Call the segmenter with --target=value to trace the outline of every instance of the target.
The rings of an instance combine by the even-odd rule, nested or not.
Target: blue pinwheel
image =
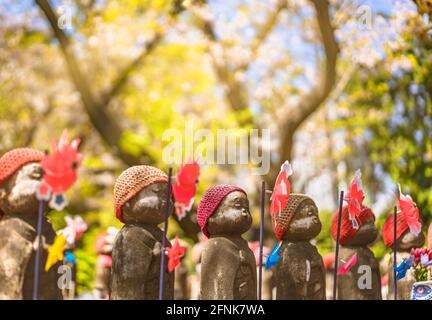
[[[280,259],[279,255],[280,253],[280,243],[277,243],[273,248],[271,253],[268,257],[267,256],[265,269],[267,270],[271,268],[273,266],[278,264]]]
[[[413,263],[413,257],[411,257],[407,259],[403,259],[403,260],[396,268],[395,266],[396,275],[396,279],[399,280],[403,279],[406,275],[406,273],[411,267]]]

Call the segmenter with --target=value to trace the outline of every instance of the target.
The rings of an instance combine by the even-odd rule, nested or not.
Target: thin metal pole
[[[166,195],[167,195],[166,201],[167,200],[165,208],[164,217],[164,224],[161,254],[160,267],[160,271],[159,292],[159,300],[164,300],[164,286],[165,264],[165,260],[166,240],[168,225],[169,212],[170,208],[171,200],[171,185],[172,169],[170,166],[168,176],[167,191]]]
[[[397,280],[396,276],[397,258],[397,208],[395,205],[394,210],[394,237],[393,242],[394,240],[393,247],[393,267],[394,285],[394,300],[397,300]]]
[[[38,300],[39,278],[40,280],[40,268],[41,260],[40,255],[41,257],[42,235],[42,220],[45,209],[45,201],[40,199],[39,204],[38,216],[37,225],[37,244],[35,262],[34,284],[33,287],[33,300]]]
[[[342,215],[342,210],[344,195],[344,191],[342,190],[340,191],[339,202],[339,208],[338,215],[337,228],[336,247],[335,252],[334,271],[333,292],[333,300],[336,300],[337,290],[337,274],[338,268],[339,250],[340,234]]]
[[[258,288],[258,299],[262,301],[262,276],[263,256],[263,252],[264,230],[264,224],[265,204],[265,200],[266,186],[265,181],[262,181],[261,194],[261,202],[260,223],[260,238],[259,259],[259,267]]]

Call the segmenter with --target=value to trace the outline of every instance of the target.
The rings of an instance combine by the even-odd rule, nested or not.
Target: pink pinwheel
[[[279,173],[276,180],[273,192],[271,196],[270,214],[272,215],[280,213],[284,210],[288,202],[289,196],[291,190],[291,186],[288,178],[292,175],[293,171],[291,166],[289,162],[285,161],[282,165]]]
[[[354,177],[351,182],[348,193],[344,199],[348,204],[348,211],[351,222],[352,221],[354,229],[358,229],[358,223],[356,218],[362,211],[364,207],[363,205],[364,193],[362,187],[361,176],[361,172],[359,168],[356,172]]]
[[[51,154],[46,154],[42,160],[41,165],[44,172],[43,180],[38,190],[38,198],[41,200],[48,200],[51,198],[50,206],[55,209],[60,211],[66,206],[67,202],[64,193],[77,181],[77,170],[81,161],[81,155],[77,153],[80,140],[75,138],[69,145],[67,132],[65,129],[57,145],[53,141]]]
[[[176,213],[179,219],[180,220],[185,217],[186,213],[190,210],[193,204],[197,188],[197,183],[200,172],[199,166],[197,162],[193,162],[182,165],[176,177],[176,181],[173,185],[173,191],[175,202]]]
[[[74,245],[82,236],[87,229],[87,225],[84,221],[80,216],[76,216],[73,218],[69,217],[71,216],[66,216],[65,219],[67,226],[63,229],[58,232],[62,234],[65,236],[67,244],[70,246],[74,246]]]
[[[357,253],[355,253],[349,260],[345,262],[343,266],[338,270],[337,274],[339,275],[343,275],[350,271],[350,269],[356,265],[358,261]]]
[[[406,222],[407,223],[412,234],[417,235],[421,232],[421,224],[419,220],[419,210],[410,195],[404,195],[399,184],[399,197],[397,198],[399,203],[399,207],[403,214]]]

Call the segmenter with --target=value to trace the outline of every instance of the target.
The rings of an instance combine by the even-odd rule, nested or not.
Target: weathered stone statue
[[[315,246],[309,242],[321,232],[321,223],[318,216],[318,209],[312,199],[306,195],[298,194],[290,194],[286,207],[280,214],[272,215],[272,221],[277,238],[282,242],[280,250],[280,260],[275,269],[276,277],[276,300],[325,300],[325,273],[322,259]]]
[[[257,285],[256,264],[253,252],[249,248],[246,240],[242,238],[242,234],[249,230],[252,224],[252,219],[249,209],[249,202],[245,191],[239,187],[230,185],[217,185],[207,190],[200,202],[198,209],[198,222],[203,233],[209,238],[202,254],[200,298],[206,300],[257,300]]]
[[[110,281],[112,265],[112,252],[114,240],[114,236],[113,232],[108,231],[98,236],[95,243],[95,248],[98,255],[96,263],[96,271],[94,283],[94,288],[96,297],[100,299],[108,299],[110,290]]]
[[[396,223],[397,253],[396,260],[398,266],[404,259],[408,259],[410,256],[411,249],[415,248],[419,248],[423,246],[425,242],[425,235],[421,232],[417,235],[410,232],[409,227],[405,219],[403,214],[399,212],[397,215]],[[397,300],[410,300],[412,288],[413,285],[416,281],[414,271],[414,269],[408,269],[405,277],[397,281]],[[386,220],[382,229],[382,236],[385,244],[388,248],[393,249],[394,242],[394,217],[392,213]],[[387,300],[394,300],[394,284],[393,261],[393,250],[388,258],[388,287]]]
[[[115,207],[117,218],[125,224],[116,236],[112,255],[113,261],[111,279],[111,288],[110,299],[117,300],[121,299],[136,300],[154,300],[159,298],[159,277],[163,235],[162,230],[157,226],[164,221],[164,212],[166,204],[167,175],[159,169],[148,166],[134,166],[123,172],[116,181],[114,189]],[[165,265],[164,288],[164,299],[173,299],[174,291],[174,273],[168,273]],[[167,246],[171,246],[168,240],[166,240]]]
[[[0,222],[0,299],[32,299],[33,283],[35,274],[36,234],[39,203],[36,197],[37,190],[43,175],[43,171],[39,163],[43,157],[43,153],[29,148],[18,148],[10,151],[0,158],[0,210],[3,216]],[[39,289],[38,299],[48,300],[62,299],[62,294],[57,285],[58,276],[57,272],[60,262],[54,265],[48,272],[44,271],[43,265],[47,258],[47,250],[54,240],[56,234],[44,214],[43,219],[43,226]]]
[[[337,281],[337,300],[382,300],[381,289],[381,280],[379,264],[373,253],[367,246],[374,242],[377,236],[377,230],[375,226],[375,216],[371,209],[363,207],[360,214],[356,218],[358,225],[358,229],[354,228],[352,220],[349,217],[348,206],[344,206],[342,212],[340,239],[340,245],[338,269],[355,254],[357,254],[357,262],[346,274],[338,276]],[[334,239],[336,239],[337,233],[337,221],[338,213],[337,211],[332,220],[332,234]]]

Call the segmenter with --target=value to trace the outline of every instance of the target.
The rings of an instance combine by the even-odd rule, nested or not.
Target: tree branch
[[[257,36],[252,42],[250,49],[251,53],[251,58],[239,66],[233,69],[229,67],[227,61],[224,59],[213,57],[213,67],[219,82],[225,86],[225,99],[232,110],[236,112],[241,112],[249,109],[249,99],[246,88],[244,87],[243,83],[236,78],[236,72],[242,72],[246,71],[255,58],[260,47],[264,43],[276,24],[279,16],[283,9],[286,8],[286,1],[280,0],[275,9],[267,17],[266,21],[257,32]],[[201,30],[208,40],[213,46],[217,45],[218,40],[214,28],[213,22],[197,16]],[[242,116],[239,120],[239,125],[245,125],[254,123],[254,120],[251,114],[242,114]]]
[[[283,122],[281,127],[282,133],[282,139],[280,147],[280,159],[290,159],[293,145],[293,136],[298,127],[310,116],[318,109],[327,98],[331,92],[335,84],[336,76],[336,66],[339,49],[336,40],[333,27],[332,27],[329,14],[329,4],[327,0],[310,0],[314,6],[321,40],[324,47],[325,59],[325,67],[319,76],[317,82],[306,95],[300,98],[298,103],[290,114]]]
[[[250,63],[254,61],[261,46],[266,40],[271,33],[275,25],[277,24],[280,13],[287,7],[286,0],[279,0],[277,4],[275,9],[268,14],[266,21],[262,24],[260,29],[257,31],[257,35],[252,42],[250,49],[251,55],[250,59],[239,67],[239,70],[246,70],[250,67]]]
[[[132,72],[132,69],[126,71],[123,78],[119,79],[117,85],[113,86],[110,96],[103,101],[99,101],[92,92],[88,80],[80,69],[79,64],[72,50],[69,39],[63,31],[58,25],[58,19],[48,0],[34,0],[45,15],[55,36],[59,42],[62,51],[72,80],[75,86],[80,93],[82,102],[91,122],[102,138],[107,144],[114,147],[115,152],[123,162],[129,165],[133,165],[143,163],[153,163],[154,159],[148,154],[144,154],[137,158],[122,151],[120,147],[120,143],[122,136],[122,130],[120,125],[116,118],[109,114],[104,103],[108,103],[112,98],[122,87],[126,83],[128,75]],[[145,50],[146,55],[149,51],[147,47]],[[134,67],[137,65],[133,64],[130,66]]]
[[[102,101],[102,106],[108,106],[112,99],[118,95],[118,94],[123,88],[127,83],[131,75],[144,60],[153,50],[157,46],[163,37],[160,33],[156,33],[154,37],[145,45],[145,47],[138,57],[133,60],[128,66],[124,68],[124,70],[120,72],[118,78],[114,80],[112,86],[108,92],[104,94]]]

